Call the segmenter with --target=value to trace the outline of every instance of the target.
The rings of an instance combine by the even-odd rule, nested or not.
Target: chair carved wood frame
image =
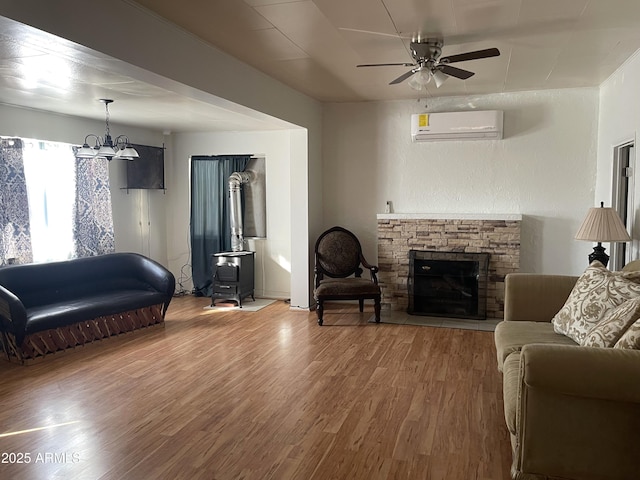
[[[324,302],[339,300],[358,300],[360,313],[364,308],[364,300],[369,299],[374,300],[375,321],[380,323],[381,293],[377,277],[378,267],[367,262],[362,253],[361,244],[353,233],[339,226],[335,226],[321,234],[315,244],[315,281],[314,296],[316,303],[317,316],[319,325],[323,325]],[[370,271],[370,279],[362,278],[363,267]]]

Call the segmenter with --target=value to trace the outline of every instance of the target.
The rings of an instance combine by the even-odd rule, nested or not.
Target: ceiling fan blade
[[[440,59],[440,63],[453,63],[471,60],[493,57],[500,55],[500,51],[496,48],[492,48],[488,49],[480,50],[444,57]]]
[[[355,66],[358,67],[369,67],[388,66],[397,66],[412,67],[416,65],[413,63],[382,63],[380,64],[360,64]]]
[[[414,70],[410,70],[389,83],[389,85],[392,85],[400,83],[412,76],[415,72]]]
[[[338,27],[339,30],[358,33],[362,34],[373,35],[383,36],[390,37],[398,39],[411,39],[412,37],[399,33],[388,33],[351,28],[345,27]]]
[[[469,78],[475,74],[472,72],[462,69],[448,65],[437,65],[436,69],[441,71],[446,74],[460,79],[465,80]]]
[[[338,27],[339,30],[365,34],[371,35],[388,36],[386,37],[400,38],[398,34],[394,34],[374,31],[365,30],[345,27]]]

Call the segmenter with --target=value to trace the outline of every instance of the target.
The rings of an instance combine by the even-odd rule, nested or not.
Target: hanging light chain
[[[110,132],[110,127],[109,122],[110,118],[110,114],[109,110],[108,105],[114,101],[111,99],[99,99],[105,104],[106,122],[106,132],[104,141],[108,143],[111,139]]]
[[[109,110],[108,108],[109,102],[105,101],[106,119],[106,135],[109,136],[110,136],[110,128],[109,124],[110,116]]]

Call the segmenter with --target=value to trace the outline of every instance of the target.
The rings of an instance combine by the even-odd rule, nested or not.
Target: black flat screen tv
[[[127,189],[165,189],[164,172],[164,148],[132,144],[140,156],[132,160],[126,160],[127,185]]]

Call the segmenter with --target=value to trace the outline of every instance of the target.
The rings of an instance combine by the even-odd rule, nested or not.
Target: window
[[[23,138],[24,144],[23,156],[25,176],[27,188],[33,257],[33,262],[44,262],[62,260],[72,258],[74,251],[73,226],[76,184],[75,186],[75,158],[71,145]]]
[[[91,159],[75,158],[74,146],[68,144],[29,139],[0,137],[0,266],[5,264],[55,261],[115,252],[115,239],[112,214],[109,175],[109,163],[104,159]]]

